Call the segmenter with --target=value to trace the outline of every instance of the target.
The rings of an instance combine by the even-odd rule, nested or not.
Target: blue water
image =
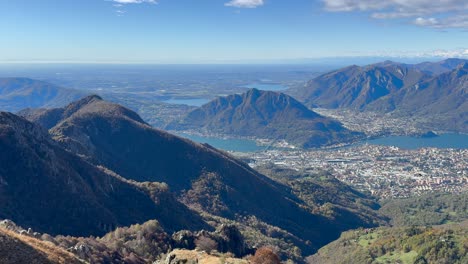
[[[389,146],[395,146],[404,149],[417,149],[426,147],[445,148],[468,149],[468,135],[464,134],[454,134],[451,133],[447,134],[442,134],[438,137],[428,138],[421,138],[405,136],[394,136],[376,139],[365,141],[369,144]]]
[[[462,134],[443,134],[438,137],[430,138],[421,138],[406,136],[393,136],[365,141],[357,144],[367,143],[374,145],[395,146],[404,149],[416,149],[428,147],[443,148],[468,149],[468,135]],[[252,152],[265,150],[265,146],[258,146],[255,141],[243,139],[227,139],[212,137],[207,137],[180,133],[179,135],[199,143],[207,143],[216,148],[227,151],[244,152]]]
[[[253,152],[263,150],[265,147],[258,146],[255,141],[251,140],[239,139],[227,139],[211,137],[206,137],[194,135],[184,134],[181,133],[180,136],[184,137],[196,142],[203,143],[207,143],[213,147],[227,151],[244,152]]]
[[[280,84],[261,84],[253,83],[255,84],[250,84],[242,86],[242,87],[251,88],[255,88],[259,90],[272,91],[283,91],[287,89],[287,87]]]
[[[182,104],[186,105],[199,107],[209,102],[210,100],[202,98],[188,98],[186,99],[171,99],[163,101],[163,102],[171,104]]]

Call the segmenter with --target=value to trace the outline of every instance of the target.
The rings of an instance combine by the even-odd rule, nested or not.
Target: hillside
[[[308,263],[318,264],[333,263],[339,264],[370,263],[400,263],[404,264],[441,263],[460,264],[468,262],[468,222],[432,227],[395,227],[391,228],[385,227],[375,229],[359,230],[351,231],[343,233],[339,239],[320,249],[318,253],[308,258]]]
[[[332,176],[325,173],[315,175],[296,171],[279,167],[272,164],[254,168],[272,178],[289,186],[294,194],[301,198],[313,212],[323,215],[333,220],[335,224],[341,226],[343,230],[352,229],[356,227],[368,227],[386,224],[387,219],[376,212],[380,207],[375,198],[355,190],[346,184],[341,182]]]
[[[40,108],[61,107],[86,95],[85,92],[59,87],[46,82],[24,78],[0,78],[0,111],[16,112],[26,108]]]
[[[203,222],[182,205],[175,200],[165,187],[153,186],[146,187],[131,183],[108,171],[96,167],[58,146],[42,128],[10,113],[0,112],[0,182],[0,219],[10,219],[25,227],[31,227],[35,230],[52,234],[87,235],[101,235],[119,226],[124,226],[157,218],[168,228],[199,228],[204,226]],[[171,211],[166,207],[172,207]]]
[[[418,64],[404,64],[388,61],[363,67],[351,66],[328,73],[309,81],[305,87],[293,89],[288,92],[310,107],[317,107],[333,109],[340,109],[387,114],[392,117],[398,118],[403,117],[417,117],[417,125],[424,129],[448,130],[463,132],[468,131],[468,92],[467,69],[468,61],[460,59],[449,59],[439,62],[429,62]]]
[[[230,156],[207,145],[201,145],[153,128],[145,123],[133,112],[118,105],[103,101],[99,97],[93,96],[82,99],[60,110],[54,109],[43,112],[39,115],[30,114],[29,117],[41,116],[40,120],[54,120],[55,125],[49,131],[60,145],[81,156],[93,164],[102,165],[114,171],[123,177],[138,181],[150,181],[165,182],[181,201],[190,207],[217,217],[221,217],[236,221],[245,217],[255,217],[258,221],[282,230],[294,237],[297,244],[304,252],[310,252],[337,237],[344,228],[328,218],[312,213],[304,207],[305,202],[292,193],[289,187],[274,181],[252,169],[246,164]],[[60,117],[56,118],[59,111]]]
[[[399,115],[417,115],[431,119],[429,122],[433,122],[440,127],[452,128],[456,128],[461,131],[468,131],[468,61],[459,65],[454,69],[423,81],[417,84],[398,91],[381,98],[366,106],[366,110],[382,112],[393,112]]]
[[[306,107],[290,96],[280,93],[252,89],[242,95],[232,95],[225,97],[220,97],[190,112],[181,122],[169,125],[165,128],[172,130],[188,130],[192,129],[212,133],[216,133],[239,136],[249,136],[279,140],[283,140],[301,147],[316,147],[351,141],[362,135],[348,130],[336,121],[319,115]]]
[[[395,199],[385,202],[380,210],[380,213],[390,218],[391,218],[391,224],[395,226],[423,225],[437,225],[455,222],[461,222],[468,219],[468,193],[455,194],[447,193],[437,193],[422,196],[402,199]]]
[[[428,75],[407,65],[389,62],[360,67],[355,65],[324,74],[308,82],[305,87],[294,89],[288,92],[310,107],[335,108],[341,108],[362,109],[368,104],[386,95],[396,92],[405,87],[411,86],[428,77]]]

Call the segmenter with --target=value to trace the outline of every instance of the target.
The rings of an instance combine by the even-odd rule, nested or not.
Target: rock
[[[218,251],[223,252],[229,252],[233,253],[237,257],[241,257],[254,252],[249,252],[249,251],[245,243],[242,235],[236,226],[232,225],[226,225],[222,224],[215,233],[215,234],[221,238],[217,241],[218,243]]]
[[[195,238],[194,234],[190,231],[186,230],[182,230],[182,231],[177,232],[172,235],[172,239],[174,243],[174,248],[194,249],[195,249],[196,245],[195,244]]]
[[[188,251],[176,250],[172,252],[166,257],[166,259],[164,263],[161,264],[198,264],[198,258],[197,253],[193,251]]]
[[[82,259],[86,259],[88,258],[91,251],[89,247],[85,244],[81,243],[79,243],[69,249],[68,250]]]
[[[18,231],[18,226],[12,221],[8,219],[6,219],[1,221],[0,222],[0,227],[2,227],[6,229],[18,232],[19,230]]]

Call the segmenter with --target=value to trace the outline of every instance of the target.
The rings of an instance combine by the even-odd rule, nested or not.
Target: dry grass
[[[39,240],[35,238],[24,235],[21,235],[15,232],[2,228],[0,228],[0,263],[6,264],[13,263],[22,263],[41,264],[45,263],[64,264],[81,264],[86,262],[80,260],[71,253],[52,244],[52,243]]]

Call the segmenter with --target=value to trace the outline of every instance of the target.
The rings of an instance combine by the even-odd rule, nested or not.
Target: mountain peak
[[[103,100],[100,96],[96,95],[91,95],[84,97],[68,105],[67,108],[71,108],[69,107],[76,108],[80,108],[84,106],[97,101],[101,101]],[[75,106],[73,107],[71,106]]]
[[[98,100],[102,101],[103,100],[102,97],[98,96],[100,95],[93,94],[88,96],[87,96],[81,99],[76,102],[85,101],[91,102],[90,101]]]
[[[256,99],[264,93],[266,91],[260,91],[260,90],[256,88],[252,88],[247,91],[247,92],[242,95],[247,98]]]
[[[114,103],[108,102],[104,100],[98,95],[91,95],[75,102],[70,104],[64,108],[63,118],[67,118],[76,115],[83,115],[87,114],[96,115],[102,115],[111,116],[115,118],[128,118],[138,122],[146,124],[141,118],[138,114],[131,110]]]
[[[386,61],[377,64],[375,65],[384,66],[391,66],[400,65],[400,63],[389,60],[384,60]]]
[[[250,89],[245,93],[249,94],[256,93],[260,93],[260,90],[256,88],[252,88]]]
[[[292,97],[283,93],[271,91],[264,91],[256,89],[250,89],[245,94],[235,96],[221,97],[198,108],[189,113],[179,124],[172,124],[168,126],[169,129],[182,130],[193,129],[237,136],[254,136],[262,138],[270,138],[276,140],[282,139],[302,147],[314,147],[336,143],[341,139],[354,137],[358,135],[344,128],[339,123],[324,117],[312,111]]]
[[[126,119],[134,121],[140,124],[147,125],[139,115],[133,111],[117,104],[105,101],[99,95],[89,95],[62,108],[46,109],[28,109],[20,112],[19,114],[29,120],[42,126],[47,129],[51,129],[59,123],[77,119],[99,118],[103,117],[115,119]]]

